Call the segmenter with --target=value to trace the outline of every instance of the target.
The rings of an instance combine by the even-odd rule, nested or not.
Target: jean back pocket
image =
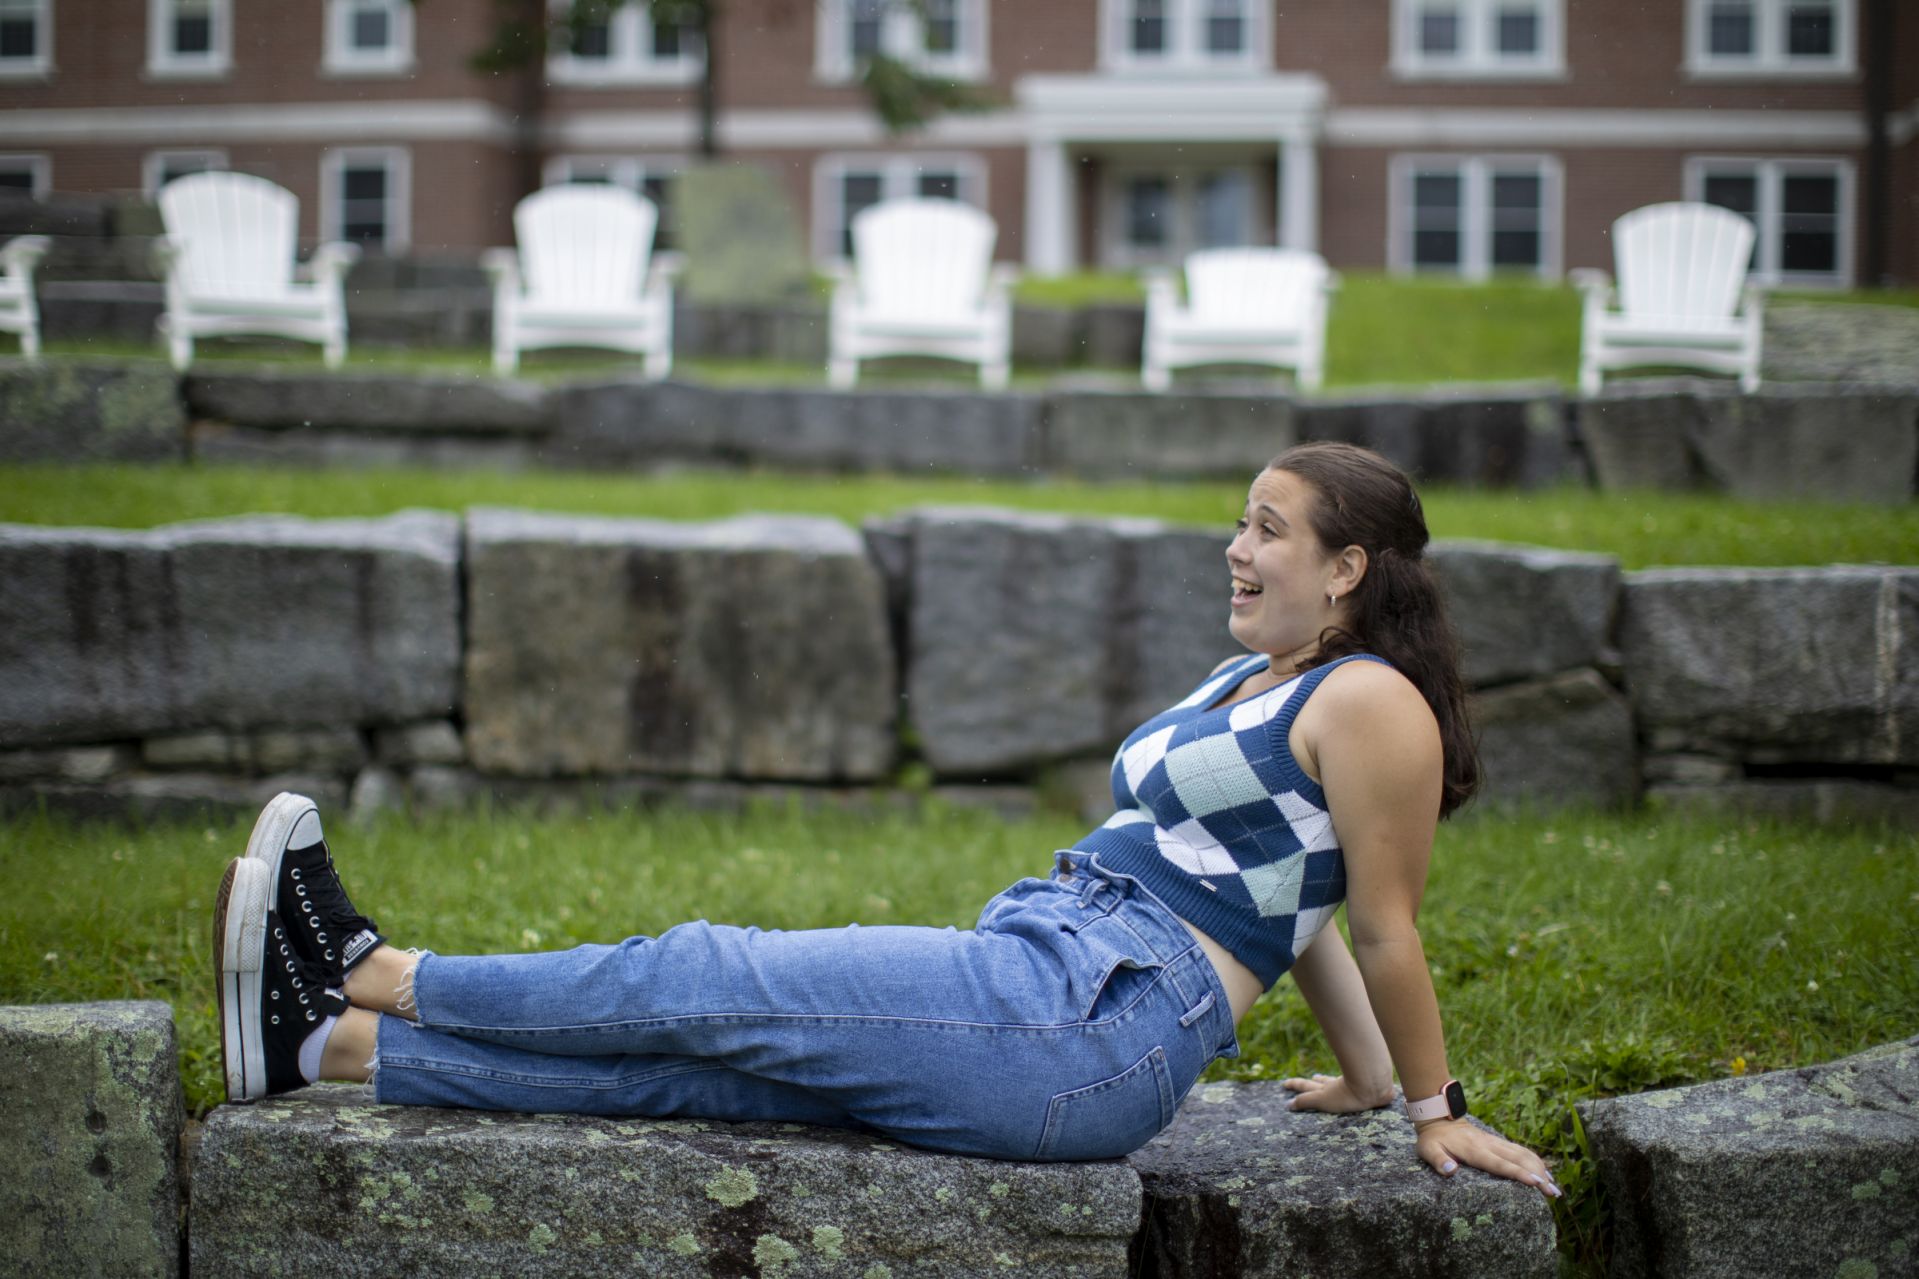
[[[1177,1105],[1164,1049],[1156,1046],[1136,1064],[1113,1078],[1053,1096],[1048,1106],[1046,1122],[1034,1159],[1044,1161],[1086,1160],[1121,1157],[1139,1148],[1170,1123]]]

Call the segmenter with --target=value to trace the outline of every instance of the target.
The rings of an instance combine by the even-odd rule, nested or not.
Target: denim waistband
[[[1217,970],[1186,924],[1162,901],[1134,877],[1102,867],[1093,853],[1073,849],[1057,851],[1050,880],[1077,893],[1088,906],[1119,914],[1129,929],[1150,947],[1193,1010],[1212,999],[1198,1020],[1203,1019],[1216,1041],[1218,1056],[1238,1057],[1239,1050],[1229,997]]]

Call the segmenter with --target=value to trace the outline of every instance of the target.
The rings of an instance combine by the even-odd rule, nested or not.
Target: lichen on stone
[[[529,1231],[527,1237],[528,1246],[536,1253],[545,1253],[558,1239],[556,1232],[542,1221],[534,1225]]]
[[[755,1264],[760,1267],[764,1275],[771,1276],[777,1274],[781,1268],[799,1258],[800,1254],[796,1247],[776,1234],[764,1233],[756,1239],[752,1253]]]
[[[757,1179],[750,1170],[727,1167],[722,1169],[706,1182],[704,1188],[707,1197],[728,1208],[736,1208],[756,1197],[758,1193]]]
[[[993,1198],[1005,1198],[1010,1192],[1010,1187],[1007,1183],[996,1181],[989,1185],[988,1192]]]
[[[701,1250],[698,1241],[691,1232],[682,1232],[668,1240],[666,1245],[669,1250],[682,1257],[689,1258],[697,1255]]]
[[[812,1233],[812,1246],[828,1260],[843,1260],[844,1233],[840,1228],[830,1225],[814,1226]]]
[[[1882,1193],[1882,1189],[1878,1181],[1865,1181],[1851,1186],[1851,1197],[1856,1201],[1860,1201],[1879,1198]]]
[[[1453,1217],[1450,1222],[1451,1239],[1456,1243],[1464,1242],[1471,1238],[1472,1227],[1465,1217]]]
[[[867,1268],[863,1273],[861,1279],[893,1279],[893,1273],[888,1265],[881,1263],[875,1263]]]
[[[1847,1258],[1841,1262],[1834,1273],[1834,1279],[1877,1279],[1878,1269],[1874,1264],[1864,1258]]]
[[[468,1212],[480,1215],[490,1214],[494,1207],[494,1201],[490,1195],[475,1189],[469,1189],[464,1192],[463,1199],[464,1206]]]

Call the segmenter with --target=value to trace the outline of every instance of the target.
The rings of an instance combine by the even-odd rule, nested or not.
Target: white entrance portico
[[[1015,90],[1028,131],[1025,225],[1026,264],[1035,274],[1062,274],[1083,265],[1074,152],[1139,146],[1159,150],[1232,144],[1275,149],[1277,176],[1273,205],[1276,243],[1286,248],[1318,248],[1318,180],[1316,151],[1327,94],[1325,83],[1317,75],[1295,73],[1238,76],[1216,81],[1194,78],[1143,78],[1103,75],[1024,77]]]

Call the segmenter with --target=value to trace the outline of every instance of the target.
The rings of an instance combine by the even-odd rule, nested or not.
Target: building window
[[[1818,159],[1767,160],[1699,158],[1686,163],[1686,198],[1727,208],[1752,221],[1756,232],[1751,267],[1755,281],[1770,285],[1847,286],[1852,276],[1852,167],[1842,160]]]
[[[1555,76],[1564,75],[1563,0],[1394,0],[1393,72],[1409,78],[1486,78]]]
[[[1855,71],[1855,0],[1688,0],[1687,70],[1696,75],[1786,74],[1845,75]]]
[[[173,181],[196,173],[227,170],[229,166],[227,153],[219,150],[168,150],[148,153],[143,162],[142,189],[149,200],[156,199],[161,189]]]
[[[149,0],[149,50],[148,71],[151,75],[167,77],[222,76],[231,69],[231,0]]]
[[[1128,70],[1258,69],[1268,65],[1266,23],[1271,6],[1247,0],[1102,0],[1102,60],[1107,69]]]
[[[414,0],[326,0],[323,70],[331,74],[398,74],[413,66]]]
[[[858,77],[866,60],[882,54],[908,64],[922,73],[962,80],[981,80],[988,75],[986,0],[824,0],[819,7],[816,29],[815,72],[820,79],[839,82]]]
[[[616,185],[640,194],[653,203],[658,214],[652,249],[659,253],[677,248],[675,204],[675,188],[680,161],[638,157],[585,156],[559,156],[549,160],[544,169],[543,179],[546,186],[566,184]]]
[[[324,152],[321,169],[321,238],[347,241],[387,255],[404,253],[410,242],[410,155],[404,148],[345,148]]]
[[[704,66],[704,45],[700,33],[690,26],[667,20],[656,20],[649,4],[636,0],[610,7],[601,0],[580,0],[571,10],[565,0],[553,0],[558,27],[548,65],[549,79],[558,84],[579,85],[686,84],[699,80]]]
[[[816,256],[822,260],[852,258],[851,224],[854,217],[864,209],[887,200],[914,198],[951,199],[984,208],[986,193],[984,164],[974,155],[883,156],[825,156],[814,168],[813,239]]]
[[[1451,273],[1475,280],[1512,271],[1551,279],[1560,271],[1560,172],[1557,162],[1547,157],[1411,157],[1394,158],[1389,211],[1389,262],[1396,271]]]
[[[50,158],[43,154],[0,154],[0,199],[11,198],[44,199],[50,190]]]
[[[0,0],[0,77],[43,75],[50,67],[51,23],[50,0]]]

